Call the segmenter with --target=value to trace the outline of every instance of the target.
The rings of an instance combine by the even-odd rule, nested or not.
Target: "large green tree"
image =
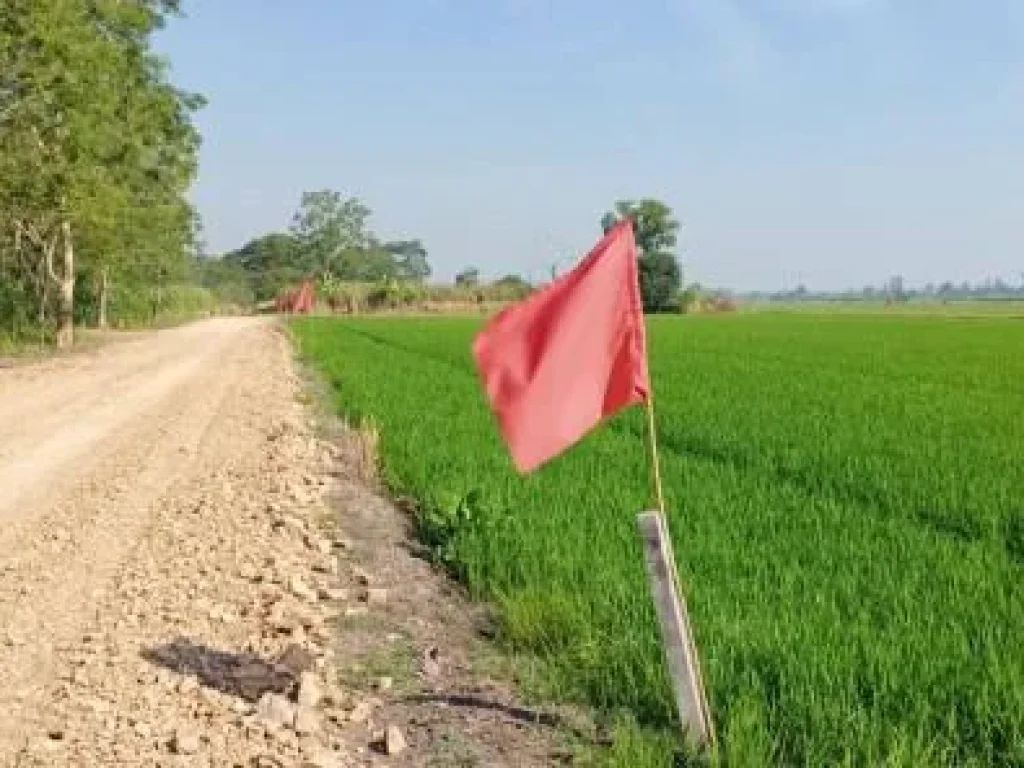
[[[637,201],[623,200],[617,202],[613,210],[606,213],[602,219],[602,228],[606,233],[620,220],[627,218],[632,220],[638,251],[638,268],[641,293],[645,311],[650,312],[672,311],[678,307],[679,294],[682,283],[682,271],[675,253],[680,226],[668,205],[655,199],[646,198]]]
[[[86,274],[94,276],[101,322],[105,320],[106,294],[112,272],[172,276],[186,271],[195,232],[195,215],[184,195],[195,174],[198,137],[190,118],[202,100],[171,86],[165,64],[151,52],[150,37],[178,7],[169,0],[9,0],[0,7],[0,249],[6,250],[0,278],[32,287],[42,320],[51,301],[55,305],[58,343],[65,346],[72,342],[78,279]]]
[[[347,198],[335,190],[322,189],[303,193],[299,209],[293,218],[291,231],[299,243],[301,267],[308,271],[325,275],[342,273],[341,263],[345,253],[367,249],[375,243],[367,228],[367,223],[372,211],[359,199],[354,197]]]
[[[368,226],[371,210],[358,198],[347,198],[330,188],[303,193],[289,233],[273,233],[254,239],[240,249],[224,256],[227,261],[240,265],[251,278],[256,295],[261,300],[273,297],[285,287],[305,278],[316,276],[326,283],[335,281],[364,282],[400,281],[419,282],[431,275],[427,252],[420,239],[381,243]]]
[[[302,267],[301,248],[298,238],[288,233],[271,233],[254,239],[245,244],[242,248],[227,254],[222,258],[226,263],[236,265],[249,277],[256,300],[263,301],[273,298],[283,289],[298,282],[306,275]]]

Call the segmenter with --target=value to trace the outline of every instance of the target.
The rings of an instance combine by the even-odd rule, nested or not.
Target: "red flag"
[[[574,444],[603,419],[628,406],[646,400],[649,391],[642,306],[638,283],[637,256],[631,221],[625,220],[612,229],[572,271],[497,315],[474,339],[473,353],[488,398],[518,470],[524,473],[536,468]]]

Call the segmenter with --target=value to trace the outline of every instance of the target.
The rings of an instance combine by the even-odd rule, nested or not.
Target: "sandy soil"
[[[304,385],[295,371],[289,345],[275,324],[261,319],[219,319],[112,343],[89,353],[0,370],[0,766],[151,766],[546,765],[566,761],[567,730],[562,719],[518,707],[509,691],[480,672],[477,631],[483,618],[409,546],[406,516],[365,481],[360,437],[335,428],[329,440],[303,400]]]

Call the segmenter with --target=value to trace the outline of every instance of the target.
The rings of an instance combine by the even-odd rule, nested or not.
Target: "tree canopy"
[[[457,286],[468,287],[473,287],[479,285],[481,280],[479,268],[469,267],[458,273],[455,277],[454,281]]]
[[[360,198],[345,196],[330,188],[303,193],[289,232],[262,235],[223,257],[225,261],[239,265],[250,277],[256,297],[261,300],[272,298],[284,288],[306,277],[316,277],[324,281],[375,282],[387,281],[422,282],[431,274],[427,251],[420,240],[381,241],[368,226],[372,211]]]
[[[622,200],[616,203],[613,210],[606,213],[602,219],[602,229],[607,233],[619,220],[631,218],[638,251],[638,268],[641,293],[645,311],[650,312],[672,311],[678,309],[679,295],[682,284],[682,271],[675,252],[680,224],[673,216],[671,208],[661,201],[647,198],[638,201]]]
[[[166,64],[151,50],[151,36],[178,7],[172,0],[46,0],[8,0],[0,6],[0,283],[9,287],[0,293],[0,322],[13,327],[32,318],[43,323],[55,316],[59,343],[70,343],[83,276],[104,295],[92,303],[105,308],[110,281],[133,280],[154,284],[186,274],[195,248],[198,218],[184,195],[196,173],[199,138],[191,119],[204,102],[199,96],[181,91],[170,82]]]

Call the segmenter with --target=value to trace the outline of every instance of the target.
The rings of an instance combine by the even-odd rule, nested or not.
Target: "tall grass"
[[[744,315],[712,318],[659,318],[650,322],[651,364],[673,534],[721,743],[717,761],[729,765],[1024,765],[1024,391],[1024,324],[1014,320]],[[379,427],[383,477],[392,489],[420,500],[419,532],[473,592],[499,606],[505,643],[542,661],[544,695],[629,713],[638,723],[621,744],[638,764],[667,765],[666,741],[642,737],[646,728],[670,733],[674,719],[633,519],[648,501],[642,418],[636,410],[622,415],[532,477],[515,476],[483,398],[467,350],[477,323],[453,319],[306,320],[294,327],[303,351],[335,385],[339,409],[356,418],[372,415]]]

